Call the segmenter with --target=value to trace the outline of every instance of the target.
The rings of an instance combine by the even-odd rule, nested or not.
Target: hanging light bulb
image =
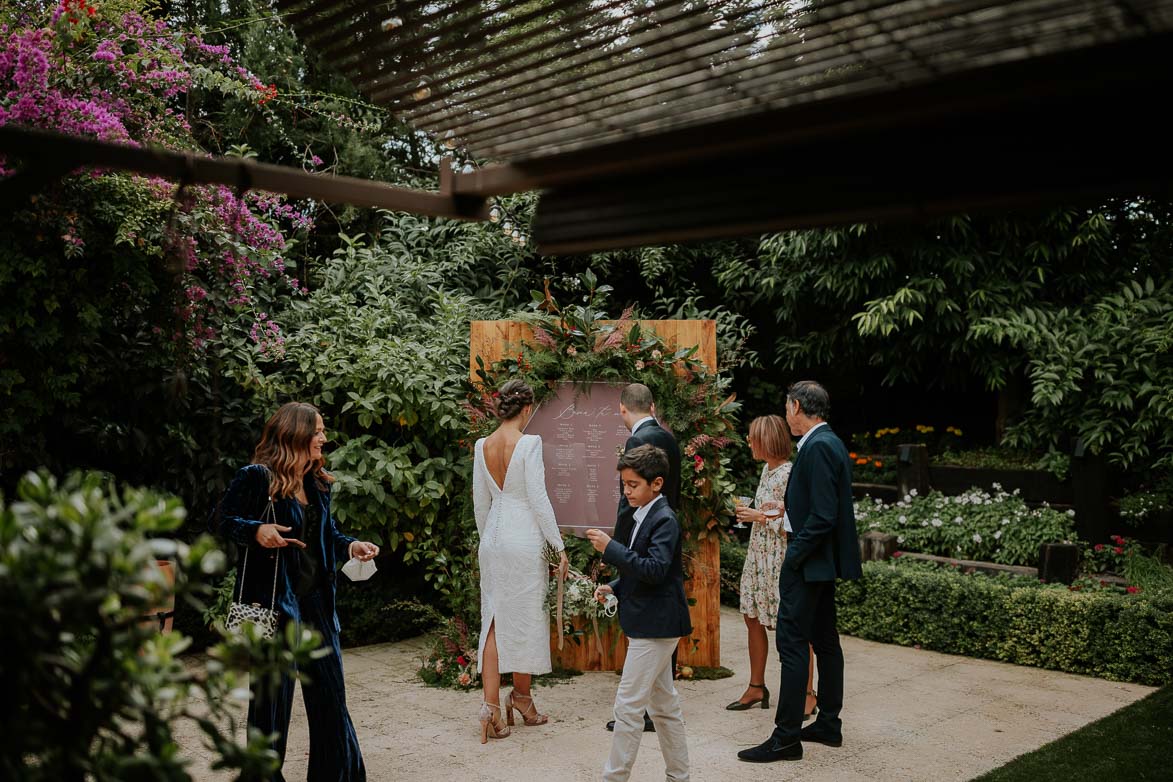
[[[413,98],[418,101],[426,100],[430,96],[431,91],[426,79],[421,79],[418,84],[416,89],[412,94]]]
[[[381,30],[385,33],[403,26],[403,20],[399,17],[390,17],[381,21]]]
[[[496,223],[500,221],[502,214],[500,207],[495,204],[490,210],[489,214],[489,218],[491,222]]]
[[[513,229],[513,225],[510,220],[506,219],[502,226],[503,233],[507,234],[511,234]]]
[[[511,232],[511,237],[513,241],[518,242],[521,237],[521,232],[516,229]]]
[[[520,237],[520,239],[518,243],[520,246],[526,246],[528,241],[528,237],[524,234]]]
[[[474,173],[475,169],[471,161],[466,161],[464,165],[461,170],[461,174],[470,174]]]

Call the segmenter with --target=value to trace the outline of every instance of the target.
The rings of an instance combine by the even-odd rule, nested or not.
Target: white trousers
[[[674,684],[671,657],[679,638],[661,639],[630,639],[614,706],[615,725],[610,755],[603,772],[603,782],[625,782],[629,779],[643,735],[645,709],[654,723],[665,764],[666,779],[670,782],[687,782],[689,778],[689,760],[682,713]]]

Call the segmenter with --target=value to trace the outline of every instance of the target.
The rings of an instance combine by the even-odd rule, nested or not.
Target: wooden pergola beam
[[[162,178],[179,183],[224,185],[242,190],[259,190],[325,202],[380,208],[432,217],[463,219],[488,219],[488,207],[484,198],[443,187],[449,180],[442,176],[442,190],[435,192],[400,187],[370,180],[305,172],[291,167],[254,162],[246,159],[216,157],[144,147],[137,147],[29,128],[3,125],[0,129],[0,152],[21,162],[17,173],[0,181],[0,205],[10,208],[29,196],[31,187],[40,187],[80,166],[127,171]]]

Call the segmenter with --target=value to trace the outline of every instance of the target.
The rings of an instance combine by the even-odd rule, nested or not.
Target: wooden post
[[[685,585],[693,628],[692,634],[681,639],[678,654],[679,664],[714,667],[720,666],[720,561],[718,541],[714,538],[701,541],[685,541],[686,570],[691,574]],[[515,321],[473,321],[470,325],[470,378],[477,381],[478,355],[486,367],[532,340],[532,329],[526,324]],[[696,358],[714,373],[717,366],[715,320],[664,320],[660,321],[638,321],[641,330],[655,333],[675,348],[698,346]],[[621,667],[626,649],[626,642],[616,627],[615,633],[605,632],[603,637],[604,653],[599,655],[592,639],[587,639],[580,645],[568,639],[561,654],[557,652],[557,635],[553,640],[554,655],[563,665],[581,670],[614,670]]]
[[[1079,572],[1080,551],[1078,545],[1063,543],[1044,543],[1040,545],[1039,558],[1039,578],[1049,583],[1057,583],[1072,584]]]
[[[898,490],[900,498],[910,494],[915,489],[918,494],[923,495],[928,493],[931,488],[929,478],[929,458],[927,446],[923,444],[906,444],[898,446]]]
[[[1075,523],[1077,532],[1082,539],[1093,543],[1100,542],[1108,537],[1108,473],[1106,465],[1102,457],[1093,453],[1083,439],[1079,437],[1074,447],[1071,462],[1071,477],[1075,510]]]
[[[897,536],[873,530],[869,530],[861,535],[859,541],[862,561],[886,560],[890,558],[897,549]]]

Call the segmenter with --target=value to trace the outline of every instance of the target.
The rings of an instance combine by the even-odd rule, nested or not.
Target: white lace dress
[[[478,671],[482,665],[487,634],[494,621],[500,671],[539,674],[551,672],[550,641],[550,621],[545,607],[548,582],[548,565],[541,552],[545,541],[561,552],[563,543],[546,490],[541,438],[536,435],[523,435],[516,445],[505,474],[504,487],[498,487],[486,465],[483,452],[484,438],[476,441],[473,474],[474,511],[480,539],[478,554],[480,574],[482,624],[478,649]]]

